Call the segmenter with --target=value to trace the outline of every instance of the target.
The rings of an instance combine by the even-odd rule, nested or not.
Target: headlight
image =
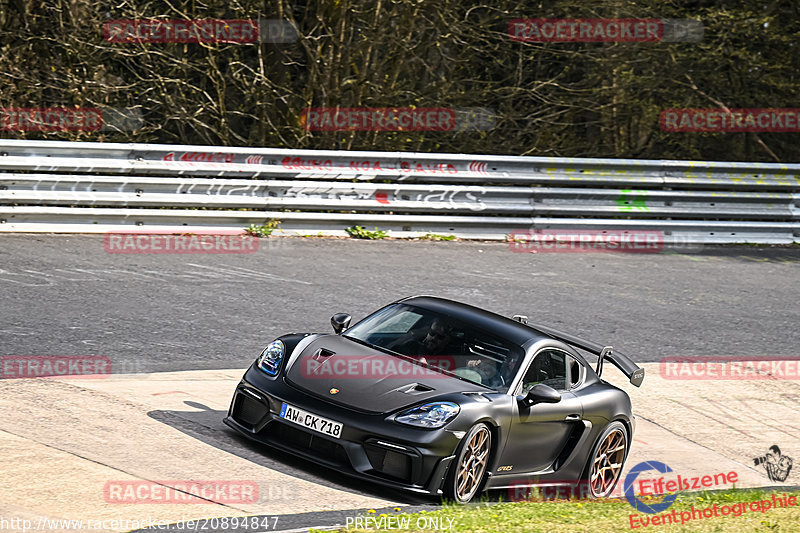
[[[418,427],[429,428],[441,428],[454,418],[460,412],[460,407],[456,404],[452,402],[434,402],[415,407],[402,412],[395,418],[395,421],[404,424]]]
[[[257,365],[266,373],[271,376],[277,375],[281,363],[284,355],[285,348],[283,342],[279,340],[275,340],[264,349],[257,361]]]

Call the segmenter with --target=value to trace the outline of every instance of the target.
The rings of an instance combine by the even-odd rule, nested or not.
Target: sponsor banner
[[[8,107],[0,109],[0,131],[37,131],[41,132],[64,131],[132,131],[142,127],[143,121],[140,109],[83,107]]]
[[[664,249],[664,233],[660,231],[639,230],[515,230],[509,236],[509,247],[512,252],[523,253],[536,253],[540,252],[555,253],[576,253],[587,252],[610,253],[658,253]]]
[[[431,367],[438,367],[451,372],[455,370],[455,360],[452,356],[442,355],[426,355],[418,358],[423,364],[421,365],[400,357],[388,356],[370,356],[334,354],[328,356],[316,355],[303,358],[301,365],[301,375],[306,378],[313,379],[374,379],[443,378],[447,376],[430,368],[426,368],[425,364]]]
[[[490,174],[489,163],[477,161],[466,163],[458,163],[458,168],[450,161],[443,160],[387,159],[378,159],[318,158],[291,156],[278,156],[273,153],[269,154],[197,151],[135,151],[131,157],[135,159],[150,161],[172,161],[181,163],[189,168],[196,164],[205,166],[211,163],[223,165],[232,163],[239,164],[279,166],[283,169],[300,171],[369,173],[385,171],[390,172],[394,171],[427,175],[454,175],[464,172],[470,172],[486,175]]]
[[[103,356],[52,356],[30,355],[26,356],[12,355],[0,356],[0,379],[14,379],[60,377],[104,378],[111,374],[112,366],[110,358]]]
[[[104,235],[103,243],[106,253],[123,254],[244,254],[257,252],[259,244],[259,239],[248,235],[236,234],[172,234],[150,233],[125,233],[109,232]]]
[[[497,120],[495,113],[489,108],[392,107],[378,108],[356,107],[351,108],[337,107],[321,107],[302,110],[300,117],[301,126],[308,131],[487,131],[493,129]]]
[[[701,22],[690,19],[637,19],[633,18],[617,19],[531,18],[529,19],[514,19],[509,21],[508,34],[512,40],[520,42],[697,42],[703,39],[704,28]]]
[[[117,43],[223,43],[243,44],[263,42],[268,43],[289,43],[297,41],[298,35],[290,21],[277,19],[266,19],[262,20],[246,19],[226,20],[216,19],[177,20],[163,19],[108,20],[103,26],[103,38],[107,41]]]
[[[259,487],[256,482],[244,480],[171,480],[157,481],[135,480],[107,481],[103,490],[105,503],[118,504],[206,504],[212,502],[226,504],[244,504],[257,503],[259,499]]]
[[[263,158],[255,159],[252,156],[245,161],[236,161],[237,154],[218,152],[185,152],[177,154],[174,152],[168,152],[161,157],[161,160],[166,161],[197,162],[232,163],[260,164]]]
[[[782,380],[800,380],[800,356],[789,357],[785,356],[763,357],[731,357],[725,356],[693,357],[682,356],[661,358],[659,366],[660,374],[663,379],[674,380],[761,380],[765,379]]]
[[[659,118],[659,123],[662,130],[666,132],[800,132],[800,108],[748,108],[726,109],[713,108],[709,109],[685,108],[672,108],[661,111]]]

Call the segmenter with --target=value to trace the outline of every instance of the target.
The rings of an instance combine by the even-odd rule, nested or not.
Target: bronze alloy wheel
[[[596,451],[592,460],[589,483],[592,496],[600,498],[608,495],[614,488],[621,474],[625,459],[627,444],[626,431],[620,425],[614,427],[606,433]]]
[[[491,435],[486,425],[481,425],[467,435],[468,440],[462,452],[458,465],[456,484],[456,499],[461,502],[467,502],[475,495],[482,481],[487,466],[491,445]]]

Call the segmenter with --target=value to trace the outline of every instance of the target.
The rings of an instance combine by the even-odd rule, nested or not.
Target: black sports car
[[[244,375],[235,392],[225,423],[252,439],[358,477],[388,486],[467,502],[485,489],[584,483],[590,497],[604,497],[612,491],[622,471],[636,424],[627,393],[600,379],[604,360],[613,363],[638,387],[645,373],[629,358],[611,349],[538,325],[528,324],[526,316],[507,318],[475,307],[439,298],[420,296],[394,302],[349,327],[351,316],[337,313],[331,320],[335,334],[288,334],[269,344]],[[576,348],[599,356],[594,370]]]

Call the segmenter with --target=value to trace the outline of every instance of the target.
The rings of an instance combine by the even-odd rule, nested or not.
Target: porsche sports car
[[[485,490],[525,486],[555,486],[584,483],[590,497],[607,497],[621,476],[636,424],[628,394],[601,379],[604,361],[612,363],[639,387],[645,372],[628,357],[611,349],[543,326],[528,324],[526,316],[504,317],[472,306],[436,297],[416,296],[394,302],[350,326],[351,316],[338,313],[331,318],[334,334],[304,333],[283,335],[269,344],[249,368],[236,388],[225,423],[249,438],[371,482],[466,503]],[[594,370],[578,350],[599,356]]]

